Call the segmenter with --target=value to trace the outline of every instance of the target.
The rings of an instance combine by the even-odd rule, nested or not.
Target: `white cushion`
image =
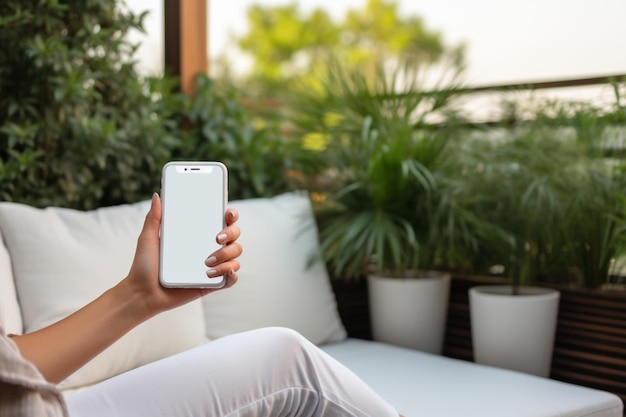
[[[0,203],[0,226],[13,264],[14,276],[21,309],[25,332],[33,331],[60,320],[91,301],[125,277],[131,265],[137,238],[149,207],[149,201],[135,204],[104,208],[88,212],[57,208],[38,209],[19,204]],[[205,341],[202,304],[198,301],[162,314],[140,325],[62,383],[63,389],[87,385],[107,378],[138,366],[198,345]]]
[[[11,262],[9,254],[1,238],[0,240],[0,325],[2,325],[6,333],[11,334],[21,334],[23,330],[23,325],[15,288]]]
[[[316,344],[342,340],[347,336],[338,314],[336,302],[325,266],[320,261],[308,266],[310,257],[318,248],[318,234],[309,197],[306,193],[294,192],[274,197],[233,201],[228,205],[239,210],[240,218],[238,224],[242,231],[239,241],[243,246],[244,251],[240,258],[239,282],[231,289],[213,294],[203,299],[207,334],[212,339],[238,332],[266,326],[282,326],[294,329]]]
[[[341,343],[324,346],[323,350],[352,370],[401,413],[406,416],[469,417],[526,417],[531,416],[554,417],[622,417],[622,402],[618,396],[610,393],[514,371],[496,368],[371,341],[349,339]]]

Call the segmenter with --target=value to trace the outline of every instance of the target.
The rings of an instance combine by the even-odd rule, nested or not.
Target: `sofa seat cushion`
[[[323,350],[342,363],[358,375],[401,413],[407,416],[474,417],[621,417],[623,405],[618,396],[605,392],[514,371],[496,368],[371,341],[348,339],[340,343],[323,346]]]
[[[87,212],[53,207],[41,209],[14,203],[0,203],[0,228],[11,258],[14,276],[25,332],[30,332],[56,322],[90,302],[125,277],[129,270],[139,233],[150,204],[146,202],[103,208]],[[64,389],[88,385],[141,365],[201,344],[206,340],[202,304],[198,301],[155,317],[137,327],[63,382],[60,387]]]
[[[338,313],[336,302],[326,269],[322,262],[310,263],[311,258],[319,249],[317,229],[309,196],[303,192],[291,192],[274,197],[232,201],[229,206],[238,209],[240,216],[238,224],[242,231],[239,241],[243,246],[244,250],[240,258],[241,267],[237,285],[227,291],[218,292],[203,299],[207,334],[212,339],[251,329],[270,326],[280,326],[294,329],[316,344],[327,343],[345,339],[346,333]]]

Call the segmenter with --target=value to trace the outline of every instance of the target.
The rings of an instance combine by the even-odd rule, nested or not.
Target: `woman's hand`
[[[161,202],[159,196],[155,194],[138,241],[135,256],[128,276],[115,286],[81,309],[60,321],[37,331],[13,338],[24,357],[34,363],[43,375],[51,382],[59,382],[86,363],[140,323],[158,313],[182,305],[217,289],[169,289],[161,286],[158,279],[159,269],[159,233],[161,218]],[[228,210],[226,214],[226,228],[217,235],[216,240],[225,246],[208,256],[206,264],[211,276],[226,275],[227,279],[224,289],[236,284],[239,264],[236,259],[242,252],[241,246],[236,242],[240,232],[235,223],[239,214],[234,210]]]
[[[121,287],[130,292],[129,297],[141,294],[141,300],[145,301],[146,315],[151,316],[163,311],[176,307],[215,291],[233,286],[238,280],[237,272],[240,266],[236,258],[242,253],[241,245],[236,241],[241,233],[235,223],[238,219],[238,212],[233,209],[228,209],[225,216],[226,228],[216,235],[216,241],[224,247],[207,256],[205,263],[208,277],[217,277],[225,274],[226,282],[223,288],[199,289],[182,289],[166,288],[160,285],[158,277],[159,273],[159,234],[161,219],[161,200],[156,192],[153,196],[150,210],[146,216],[142,232],[139,236],[134,260],[127,278],[120,283]]]

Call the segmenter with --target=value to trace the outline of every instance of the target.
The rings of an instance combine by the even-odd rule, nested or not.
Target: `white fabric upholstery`
[[[96,359],[65,381],[61,388],[81,387],[143,364],[202,343],[208,336],[215,338],[258,327],[281,326],[293,328],[317,344],[324,344],[323,349],[351,369],[405,416],[470,417],[622,417],[622,403],[618,397],[609,393],[507,370],[498,369],[374,342],[348,339],[339,317],[326,270],[320,263],[307,267],[309,258],[319,246],[310,202],[306,194],[290,193],[275,198],[235,201],[229,204],[239,210],[244,250],[239,284],[228,291],[219,292],[187,306],[161,315],[138,327]],[[136,204],[105,208],[89,212],[52,208],[42,210],[16,204],[0,203],[0,230],[8,252],[0,245],[0,320],[8,331],[16,333],[37,329],[61,318],[79,308],[124,277],[129,268],[139,231],[148,208],[148,201]]]
[[[324,346],[324,350],[358,375],[401,413],[407,416],[472,417],[622,417],[622,403],[617,395],[518,372],[485,366],[418,351],[397,347],[377,342],[349,339],[341,343]]]
[[[326,269],[321,262],[308,266],[310,257],[318,248],[318,234],[308,194],[295,192],[271,198],[251,199],[231,202],[229,206],[238,209],[240,216],[238,224],[243,232],[239,240],[245,250],[240,259],[239,283],[227,291],[219,292],[203,299],[207,334],[212,339],[238,332],[262,327],[279,326],[291,328],[299,332],[316,344],[326,343],[345,339],[346,333],[338,314],[335,299]]]
[[[23,326],[19,304],[17,298],[10,256],[0,236],[0,323],[8,334],[21,334],[23,330]]]
[[[0,227],[11,258],[25,332],[33,331],[59,320],[80,308],[125,277],[131,264],[138,235],[149,207],[148,201],[136,204],[104,208],[88,212],[57,208],[37,209],[25,205],[10,203],[0,203]],[[198,301],[149,320],[136,328],[62,383],[63,389],[87,385],[144,364],[198,345],[205,341],[202,304]]]

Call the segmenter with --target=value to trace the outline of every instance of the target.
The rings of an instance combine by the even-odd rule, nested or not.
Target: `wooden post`
[[[180,77],[181,91],[189,95],[193,93],[195,86],[195,77],[200,72],[207,72],[208,66],[207,35],[207,0],[164,0],[164,6],[165,66],[166,74]]]

